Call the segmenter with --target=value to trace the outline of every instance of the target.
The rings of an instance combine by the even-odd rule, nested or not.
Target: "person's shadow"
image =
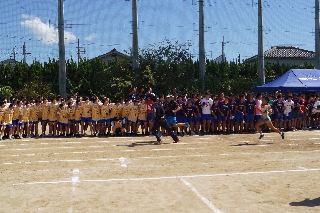
[[[310,200],[309,198],[306,198],[306,199],[302,201],[294,202],[289,203],[290,206],[300,206],[313,207],[320,206],[320,197]]]

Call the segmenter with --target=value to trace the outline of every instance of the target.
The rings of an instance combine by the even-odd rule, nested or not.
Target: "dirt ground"
[[[284,140],[276,133],[267,134],[262,140],[258,140],[258,134],[237,135],[184,136],[179,143],[173,144],[170,137],[164,137],[162,146],[153,145],[155,138],[150,137],[92,138],[51,138],[8,140],[0,141],[0,213],[20,212],[122,212],[213,212],[217,213],[262,212],[320,212],[320,192],[319,188],[320,172],[320,131],[299,131],[297,132],[288,132]]]

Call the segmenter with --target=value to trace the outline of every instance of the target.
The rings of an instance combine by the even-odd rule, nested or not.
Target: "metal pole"
[[[80,42],[78,38],[78,44],[77,49],[78,47],[77,51],[78,49],[77,53],[78,57],[78,66],[80,63]]]
[[[259,0],[258,3],[258,77],[259,83],[264,84],[265,84],[265,78],[264,61],[264,54],[263,45],[264,47],[263,40],[263,23],[262,4],[262,0]]]
[[[205,74],[205,57],[204,38],[204,15],[203,4],[203,0],[199,0],[199,71],[201,87],[201,91],[204,92],[205,88],[204,76]]]
[[[63,1],[65,0],[58,0],[58,22],[59,42],[59,92],[62,97],[66,98],[66,71],[65,56],[65,52],[64,33],[64,6]]]
[[[315,0],[315,63],[314,65],[316,69],[320,69],[320,35],[319,18],[319,0]]]
[[[132,0],[132,28],[133,32],[132,49],[132,69],[134,70],[138,68],[139,67],[138,58],[138,19],[137,4],[137,0]]]

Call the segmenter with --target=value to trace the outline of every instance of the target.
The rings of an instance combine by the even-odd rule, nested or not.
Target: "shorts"
[[[153,113],[147,113],[147,120],[153,122],[154,122],[154,120],[153,115],[154,117]]]
[[[295,119],[299,117],[299,115],[298,110],[292,110],[292,118]]]
[[[24,125],[28,125],[30,123],[26,122],[19,122],[19,126],[25,127],[24,126]]]
[[[194,122],[194,118],[192,117],[190,118],[184,118],[184,121],[182,122],[189,122],[187,123]]]
[[[168,116],[166,120],[167,120],[167,124],[169,125],[173,125],[173,124],[177,123],[176,117],[170,116]]]
[[[12,120],[12,125],[14,126],[18,126],[19,124],[19,119],[14,119],[16,120]]]
[[[248,122],[253,122],[254,120],[254,115],[252,114],[247,114],[245,117],[245,121]]]
[[[68,123],[64,123],[58,122],[58,126],[67,127],[68,125]]]
[[[39,121],[32,121],[34,122],[30,122],[30,124],[34,124],[35,125],[39,123]]]
[[[200,116],[198,116],[194,118],[194,121],[197,122],[202,122],[202,117]]]
[[[48,123],[50,121],[47,119],[43,120],[41,120],[41,122],[46,123]]]
[[[292,112],[289,112],[288,115],[284,115],[284,120],[291,121],[292,119]]]
[[[226,121],[226,116],[220,116],[222,115],[218,116],[218,121]]]
[[[275,112],[274,116],[274,120],[275,119],[283,120],[284,115],[283,112],[277,113],[279,112]],[[280,114],[280,115],[279,116],[279,114]]]
[[[92,118],[90,117],[82,117],[81,120],[81,122],[88,122],[88,123],[92,122]]]
[[[121,128],[120,127],[115,129],[115,134],[119,135],[120,133],[121,135]]]
[[[147,121],[145,120],[138,119],[138,123],[139,123],[143,124]]]
[[[98,120],[97,123],[100,124],[105,124],[106,123],[106,119],[100,119],[102,120]]]
[[[72,122],[78,124],[76,123],[81,123],[81,120],[72,120]]]
[[[214,116],[211,118],[211,123],[218,123],[218,119],[219,115],[216,119]]]
[[[233,121],[235,121],[235,116],[233,115],[228,115],[227,121],[235,122]]]
[[[244,115],[242,113],[238,112],[237,111],[235,118],[235,122],[243,122],[244,120]]]
[[[205,121],[209,120],[210,122],[211,118],[211,114],[202,114],[201,119],[203,120],[201,121]]]
[[[303,113],[299,113],[298,116],[298,118],[305,118],[305,114]]]
[[[11,129],[13,128],[13,124],[8,124],[7,123],[6,128]]]
[[[178,123],[184,123],[185,121],[184,122],[185,117],[179,116],[176,117]]]
[[[259,120],[262,120],[265,124],[267,121],[271,121],[270,117],[268,115],[266,118],[262,118]]]
[[[255,115],[255,120],[257,121],[261,119],[262,119],[262,115]]]

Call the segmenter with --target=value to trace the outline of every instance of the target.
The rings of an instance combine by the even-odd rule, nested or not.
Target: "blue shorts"
[[[19,124],[19,119],[15,119],[17,120],[12,120],[12,125],[14,126],[18,126]]]
[[[211,118],[211,123],[218,123],[218,119],[219,115],[216,119],[214,116]]]
[[[154,120],[153,115],[154,117],[153,113],[147,113],[147,120],[153,122]]]
[[[292,116],[292,112],[289,112],[287,116],[286,114],[284,117],[284,120],[289,121],[291,121],[293,117]]]
[[[244,115],[242,113],[238,112],[237,111],[235,118],[235,122],[243,122],[244,120]]]
[[[201,116],[196,116],[194,119],[195,122],[200,122],[201,124],[202,120]]]
[[[90,122],[88,123],[92,122],[92,118],[90,117],[82,117],[81,120],[81,122]]]
[[[105,124],[106,123],[106,119],[100,119],[102,120],[98,120],[97,123],[100,124]]]
[[[76,123],[81,123],[81,120],[74,120],[71,122]]]
[[[245,117],[245,121],[248,122],[253,122],[254,120],[254,115],[252,114],[247,114]]]
[[[68,126],[68,123],[64,123],[58,122],[58,126],[60,126],[64,127]]]
[[[189,122],[187,123],[194,122],[194,118],[192,117],[190,118],[184,118],[184,121],[182,122]]]
[[[298,118],[305,118],[305,114],[303,113],[299,113]]]
[[[176,118],[178,123],[182,123],[185,122],[184,119],[185,118],[181,116],[177,116]]]
[[[138,122],[141,123],[145,123],[147,121],[145,120],[138,119]]]
[[[226,121],[226,116],[223,116],[219,115],[218,117],[218,121]]]
[[[176,123],[177,123],[176,117],[171,116],[167,116],[166,120],[167,120],[168,125],[172,125]]]
[[[8,124],[7,123],[6,128],[12,129],[10,128],[13,128],[13,124]]]
[[[274,119],[284,120],[283,119],[284,115],[283,117],[283,112],[277,113],[279,112],[275,112],[274,117]],[[280,115],[279,116],[279,114],[280,114]]]
[[[202,114],[201,119],[202,117],[202,121],[204,121],[209,120],[210,122],[211,118],[211,114]]]
[[[42,121],[40,122],[47,123],[50,121],[48,119],[44,120],[40,120]]]
[[[262,120],[265,124],[266,122],[271,120],[269,116],[265,117],[267,118],[262,118],[262,116],[260,120]]]
[[[34,122],[30,122],[30,124],[35,124],[33,125],[40,123],[37,121],[32,121]]]
[[[262,115],[255,115],[255,120],[257,121],[261,119],[262,117]]]
[[[28,125],[30,123],[26,122],[19,122],[19,126],[25,127],[24,126],[24,125]]]

